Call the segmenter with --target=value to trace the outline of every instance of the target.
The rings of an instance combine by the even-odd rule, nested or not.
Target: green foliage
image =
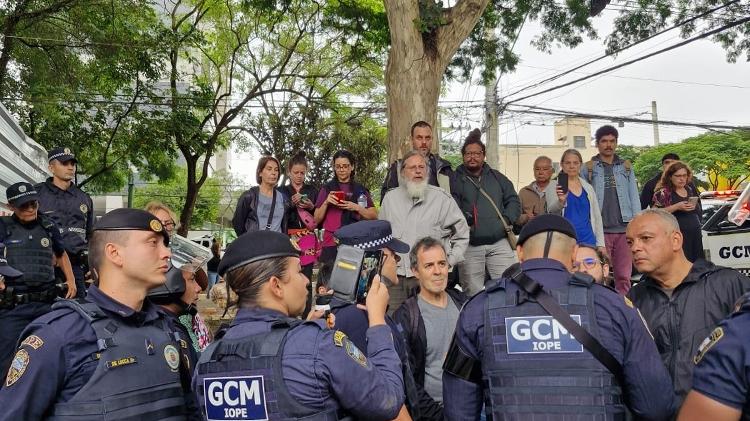
[[[715,190],[720,186],[722,176],[726,181],[730,188],[736,188],[750,176],[750,131],[742,131],[738,130],[729,132],[711,132],[683,140],[680,144],[664,144],[654,147],[645,148],[635,162],[634,166],[638,179],[642,182],[662,171],[661,158],[667,153],[675,153],[679,155],[682,161],[686,162],[696,176],[706,179],[708,189]]]
[[[185,168],[177,168],[172,177],[155,182],[150,182],[143,186],[136,186],[134,194],[134,207],[143,209],[149,201],[160,201],[178,213],[183,208],[185,201],[184,193],[187,175]],[[189,229],[201,229],[205,223],[213,223],[217,222],[222,211],[220,203],[224,194],[231,182],[230,178],[225,175],[220,174],[214,177],[209,177],[204,185],[200,190]]]
[[[608,51],[614,51],[660,31],[668,26],[684,21],[728,2],[724,1],[708,0],[679,1],[671,0],[638,0],[639,8],[623,8],[619,17],[615,20],[612,34],[607,39],[607,47]],[[746,17],[748,13],[748,6],[746,2],[740,1],[681,27],[681,35],[685,38],[703,31],[704,23],[709,23],[711,28],[719,27]],[[728,60],[733,63],[744,54],[746,61],[750,61],[750,26],[744,24],[722,32],[713,37],[714,41],[720,43],[726,51]]]
[[[450,154],[445,154],[441,155],[441,157],[451,163],[451,167],[455,170],[459,165],[463,164],[463,158],[461,154],[459,153],[448,153]]]
[[[346,149],[354,154],[356,161],[356,180],[370,189],[378,188],[382,182],[385,172],[384,162],[387,150],[386,131],[378,122],[369,117],[353,115],[344,108],[333,112],[316,105],[305,106],[289,104],[271,114],[263,114],[251,117],[247,121],[246,127],[252,138],[252,144],[262,151],[280,159],[285,167],[293,155],[300,151],[305,151],[309,166],[308,182],[319,186],[331,180],[333,176],[331,157],[338,149]],[[251,143],[244,146],[250,147]]]

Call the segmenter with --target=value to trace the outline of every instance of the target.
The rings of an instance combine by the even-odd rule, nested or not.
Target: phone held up
[[[364,304],[370,287],[375,276],[380,274],[383,261],[383,254],[382,250],[367,251],[346,245],[341,245],[338,249],[329,284],[330,288],[334,290],[333,296],[351,304]]]
[[[568,174],[561,172],[558,176],[557,180],[557,184],[561,189],[564,194],[568,192]]]

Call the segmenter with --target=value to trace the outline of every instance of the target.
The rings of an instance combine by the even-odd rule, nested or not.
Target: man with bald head
[[[676,219],[672,214],[661,209],[649,209],[640,213],[628,224],[626,235],[636,269],[643,275],[641,282],[631,289],[628,295],[642,313],[653,335],[662,358],[670,373],[680,403],[691,388],[694,359],[703,341],[720,321],[732,312],[735,303],[750,287],[750,279],[735,270],[715,265],[701,258],[692,263],[685,257],[682,247],[683,237]]]
[[[669,376],[659,357],[656,347],[636,309],[614,291],[596,283],[590,276],[579,274],[571,275],[577,247],[575,231],[570,222],[558,215],[546,214],[535,217],[525,225],[520,234],[517,249],[520,265],[511,266],[501,278],[489,282],[485,290],[473,297],[461,310],[453,340],[444,365],[443,382],[445,417],[449,420],[479,419],[483,404],[493,419],[551,419],[606,420],[624,419],[627,407],[638,419],[668,419],[675,409]],[[580,339],[562,326],[565,318],[581,325],[590,336],[588,340]],[[594,355],[592,342],[599,344],[600,350]],[[557,308],[554,317],[547,308]],[[599,358],[609,358],[607,366]]]

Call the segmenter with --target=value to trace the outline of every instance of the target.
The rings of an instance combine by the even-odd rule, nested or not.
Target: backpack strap
[[[593,160],[590,160],[585,163],[586,170],[587,168],[587,173],[586,178],[589,184],[593,183],[592,182],[593,172],[593,164],[594,166]]]

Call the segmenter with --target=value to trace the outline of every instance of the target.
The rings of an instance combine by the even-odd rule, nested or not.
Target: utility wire
[[[524,105],[518,104],[517,106],[528,108],[524,110],[518,109],[513,109],[507,110],[514,113],[548,115],[570,117],[579,117],[599,120],[618,121],[627,122],[665,125],[689,127],[696,127],[710,130],[713,129],[736,130],[750,130],[750,126],[737,126],[707,123],[690,122],[669,120],[661,120],[655,121],[651,119],[644,119],[626,116],[616,116],[587,113],[583,113],[575,111],[555,109],[530,105]]]
[[[643,39],[614,51],[607,53],[573,68],[552,76],[530,85],[519,89],[507,95],[507,97],[514,95],[527,90],[532,89],[543,84],[557,79],[589,65],[597,62],[603,59],[617,54],[625,50],[645,42],[663,34],[692,22],[731,5],[739,2],[741,0],[733,0],[729,2],[682,21],[668,28],[662,30]]]
[[[742,19],[700,34],[681,42],[645,55],[614,66],[609,67],[591,74],[562,84],[506,102],[505,106],[530,98],[560,89],[600,75],[604,74],[649,58],[672,50],[719,33],[737,26],[750,22],[750,16]]]

